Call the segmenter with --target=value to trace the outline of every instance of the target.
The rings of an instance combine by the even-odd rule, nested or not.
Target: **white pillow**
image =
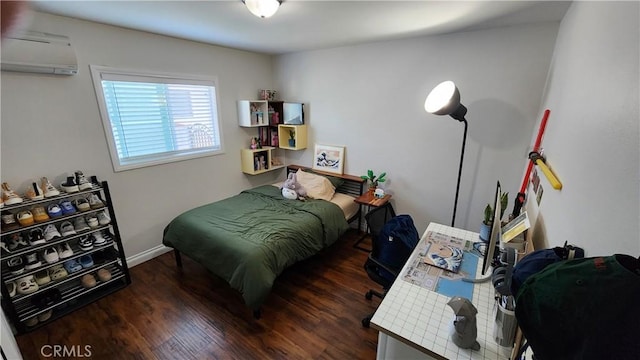
[[[307,192],[308,197],[315,199],[324,199],[322,200],[330,201],[334,195],[335,191],[335,188],[330,181],[326,177],[318,175],[305,172],[298,170],[296,176],[297,180]]]

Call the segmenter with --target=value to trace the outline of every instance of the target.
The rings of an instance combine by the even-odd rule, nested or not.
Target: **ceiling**
[[[566,1],[338,1],[285,0],[272,18],[260,19],[251,14],[240,0],[187,1],[32,1],[32,8],[39,11],[202,42],[269,54],[278,54],[343,46],[369,42],[521,24],[560,21],[571,3]]]

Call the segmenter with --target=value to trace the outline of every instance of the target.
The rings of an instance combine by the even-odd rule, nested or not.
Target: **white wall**
[[[79,74],[71,77],[1,72],[2,128],[1,177],[15,189],[24,190],[31,181],[47,175],[57,185],[64,181],[66,175],[80,169],[87,175],[97,175],[99,179],[109,181],[116,213],[127,256],[136,255],[160,245],[164,226],[174,217],[185,210],[229,196],[254,185],[259,181],[269,181],[268,176],[253,179],[243,175],[240,169],[240,148],[247,146],[249,137],[255,134],[237,126],[236,99],[255,98],[259,88],[270,88],[272,84],[271,61],[269,56],[214,46],[37,12],[31,24],[31,29],[69,36],[76,50],[79,66]],[[226,151],[224,155],[203,158],[116,173],[112,169],[89,70],[89,64],[165,72],[195,74],[219,77],[220,116]]]
[[[518,191],[533,129],[538,117],[542,94],[552,54],[558,23],[530,26],[510,27],[437,36],[423,37],[283,55],[274,60],[276,88],[284,98],[306,102],[306,116],[310,127],[309,144],[326,143],[346,146],[345,173],[360,175],[370,168],[377,172],[388,172],[387,192],[393,193],[394,205],[398,212],[411,214],[420,232],[431,222],[450,224],[452,213],[463,131],[463,125],[450,117],[427,114],[423,107],[426,96],[433,87],[444,80],[455,80],[460,90],[463,104],[468,108],[469,131],[456,222],[457,227],[478,231],[484,206],[493,200],[496,179],[500,180],[505,190],[513,194]],[[288,161],[312,165],[312,149],[304,152],[290,154]]]
[[[551,113],[544,137],[543,146],[549,162],[564,184],[561,191],[552,190],[545,178],[541,182],[545,190],[540,206],[539,225],[535,236],[549,246],[561,245],[566,241],[584,247],[588,256],[607,255],[622,253],[640,256],[640,143],[639,124],[640,8],[639,2],[574,2],[561,23],[542,109],[550,109]]]

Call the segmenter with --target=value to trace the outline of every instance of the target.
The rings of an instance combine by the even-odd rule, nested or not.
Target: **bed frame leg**
[[[174,253],[177,266],[177,267],[182,268],[182,261],[180,252],[176,249],[174,249]]]
[[[261,309],[259,308],[254,310],[253,311],[253,317],[257,320],[261,318]]]

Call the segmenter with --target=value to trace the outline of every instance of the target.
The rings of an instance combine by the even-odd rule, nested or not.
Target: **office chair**
[[[366,299],[370,300],[375,296],[382,299],[394,281],[413,248],[409,250],[401,264],[398,266],[398,261],[389,261],[392,257],[397,257],[399,251],[401,257],[404,257],[406,251],[400,250],[398,246],[389,246],[388,234],[383,234],[383,230],[386,224],[396,217],[395,212],[390,202],[380,207],[374,209],[365,215],[366,221],[371,233],[372,245],[372,249],[364,265],[365,270],[370,278],[377,283],[382,286],[382,293],[371,288],[365,295]],[[373,312],[362,320],[362,326],[368,328],[373,314]],[[404,247],[400,242],[396,242],[400,247]],[[397,254],[391,254],[392,251]]]

